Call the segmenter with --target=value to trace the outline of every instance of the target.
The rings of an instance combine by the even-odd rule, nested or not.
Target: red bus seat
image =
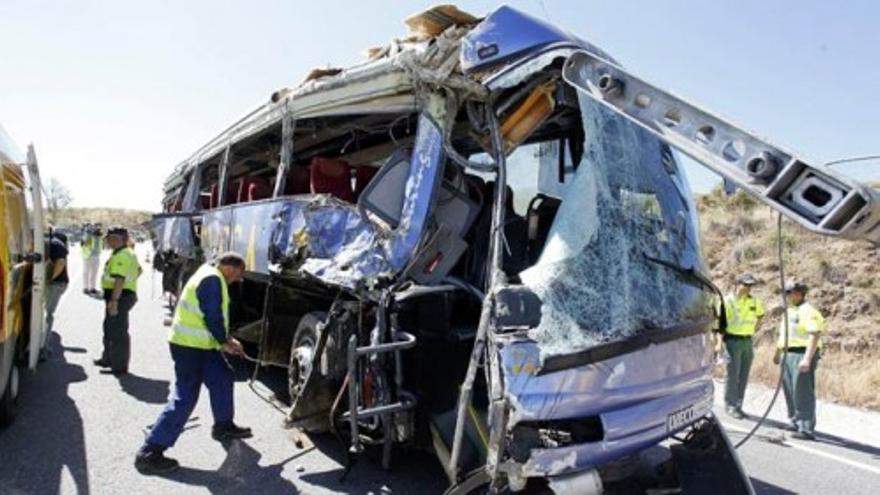
[[[255,201],[268,198],[272,196],[272,187],[267,179],[260,177],[246,177],[241,180],[238,191],[238,203]]]
[[[344,201],[354,203],[354,195],[351,185],[351,179],[350,166],[345,160],[339,159],[330,159],[319,157],[313,157],[310,168],[310,189],[313,194],[330,194]]]
[[[367,165],[361,165],[356,167],[355,172],[355,190],[354,197],[358,198],[378,171],[378,167]]]
[[[306,166],[302,166],[292,165],[289,170],[286,184],[285,195],[310,194],[310,169]]]

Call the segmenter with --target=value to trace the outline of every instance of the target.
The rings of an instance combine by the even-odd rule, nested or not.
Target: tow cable
[[[782,224],[783,216],[779,212],[777,224],[777,242],[778,270],[782,301],[783,314],[784,336],[781,358],[779,364],[779,377],[773,395],[769,404],[761,417],[748,433],[735,445],[735,449],[739,449],[743,445],[750,440],[757,431],[763,424],[774,406],[777,399],[783,383],[783,371],[788,351],[789,323],[788,314],[788,307],[785,289],[785,282],[784,261],[782,239]]]
[[[286,411],[272,400],[269,393],[264,394],[257,390],[256,384],[258,376],[259,370],[263,363],[260,360],[249,355],[244,351],[237,356],[245,360],[246,361],[254,364],[254,371],[247,380],[248,382],[248,386],[255,395],[282,414],[287,415],[287,411]],[[221,354],[228,368],[235,374],[235,368],[228,359],[225,353],[221,352]],[[289,366],[277,365],[278,367],[287,368],[289,369]]]

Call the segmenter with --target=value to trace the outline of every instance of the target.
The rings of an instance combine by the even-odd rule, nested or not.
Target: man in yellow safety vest
[[[212,437],[219,441],[251,437],[251,429],[238,426],[234,423],[233,387],[234,377],[231,369],[221,353],[242,354],[243,349],[239,341],[229,335],[229,311],[230,301],[228,286],[242,278],[246,262],[239,253],[229,252],[219,256],[216,266],[205,263],[189,278],[182,291],[176,307],[169,337],[170,348],[175,370],[175,389],[168,403],[151,430],[144,444],[137,453],[135,467],[143,474],[159,474],[176,470],[180,464],[175,460],[164,456],[164,451],[176,442],[196,404],[200,388],[203,383],[209,391],[214,421]]]
[[[764,310],[761,300],[751,294],[751,289],[758,282],[751,274],[742,274],[736,278],[736,285],[735,294],[728,295],[725,300],[727,327],[723,340],[727,356],[727,375],[725,387],[725,395],[726,413],[738,419],[744,418],[745,414],[742,410],[742,404],[754,355],[753,349],[752,338],[764,314]]]
[[[110,368],[110,373],[118,376],[128,373],[130,356],[129,314],[137,301],[137,280],[142,271],[135,253],[127,247],[128,231],[122,227],[115,227],[108,230],[105,240],[112,252],[105,264],[101,280],[105,305],[105,315],[103,325],[103,349],[101,357],[94,361],[95,365]]]
[[[780,323],[777,342],[777,350],[774,356],[774,364],[779,364],[784,353],[782,365],[783,388],[791,425],[786,428],[794,433],[792,437],[807,440],[814,440],[816,422],[815,373],[822,345],[820,337],[825,328],[824,317],[815,307],[805,300],[808,287],[801,282],[794,282],[786,285],[785,290],[788,305],[786,313]]]

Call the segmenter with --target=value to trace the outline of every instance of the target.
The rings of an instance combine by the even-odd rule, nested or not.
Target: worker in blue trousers
[[[145,443],[138,451],[135,462],[136,469],[143,474],[158,474],[170,472],[180,467],[177,461],[164,456],[164,452],[176,442],[196,404],[202,383],[208,388],[214,420],[212,436],[215,440],[222,441],[253,436],[250,429],[237,426],[233,421],[234,412],[233,395],[234,375],[222,352],[237,355],[244,353],[241,343],[229,335],[229,285],[241,280],[246,262],[240,254],[228,251],[218,258],[216,265],[204,263],[187,282],[180,295],[169,336],[170,348],[175,370],[175,387],[168,403],[151,429]]]

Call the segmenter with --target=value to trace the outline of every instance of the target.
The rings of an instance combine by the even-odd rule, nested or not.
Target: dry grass
[[[880,362],[877,355],[847,352],[838,350],[824,352],[817,368],[817,393],[821,398],[834,402],[877,410],[880,410],[880,396],[877,392],[880,387]],[[776,347],[766,343],[757,347],[751,375],[751,379],[768,385],[774,385],[779,376],[779,366],[772,364],[772,358]]]
[[[818,370],[818,393],[822,398],[855,406],[880,409],[880,360],[880,273],[880,256],[876,248],[864,242],[855,242],[818,236],[789,221],[783,223],[782,240],[787,280],[796,279],[806,282],[811,288],[808,299],[826,316],[825,353]],[[756,203],[741,192],[729,197],[716,191],[697,200],[701,215],[701,235],[708,266],[717,284],[725,291],[731,291],[736,274],[750,272],[762,282],[753,291],[763,300],[768,312],[760,328],[753,379],[774,386],[779,372],[772,364],[772,339],[779,319],[769,311],[781,306],[777,253],[776,213]]]
[[[128,228],[132,228],[142,224],[150,220],[152,213],[144,211],[124,209],[106,208],[67,208],[58,211],[54,221],[55,225],[60,226],[78,227],[86,223],[102,223],[105,227],[113,225],[120,225]]]

